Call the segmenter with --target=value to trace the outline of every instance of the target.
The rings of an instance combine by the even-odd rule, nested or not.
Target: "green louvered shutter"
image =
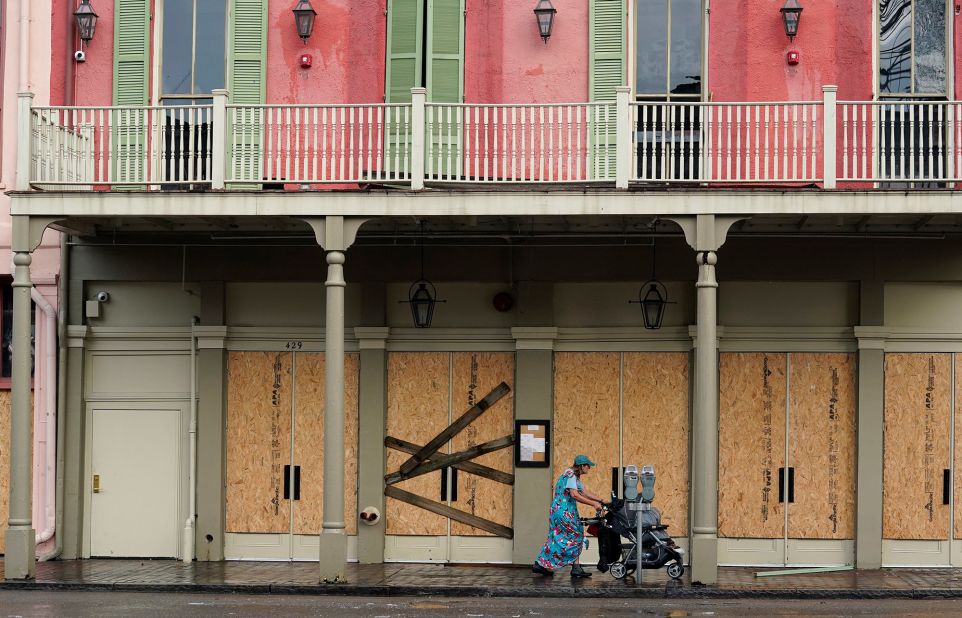
[[[422,77],[423,23],[424,0],[388,0],[385,102],[397,104],[411,103],[411,88],[423,83]],[[404,161],[409,157],[410,147],[409,127],[405,125],[403,118],[390,113],[385,117],[385,149],[383,167],[390,178],[395,177],[395,170],[400,170],[399,176],[403,175]]]
[[[150,19],[149,0],[115,0],[113,106],[135,106],[140,109],[114,110],[111,115],[111,158],[112,181],[125,183],[145,181],[148,128],[146,107],[149,103],[148,80],[149,71]],[[127,189],[142,189],[144,186],[126,185]]]
[[[428,16],[427,67],[426,84],[429,101],[436,103],[461,103],[463,98],[464,34],[464,0],[428,0]],[[461,110],[457,109],[451,114],[444,113],[442,122],[436,122],[432,134],[432,150],[436,156],[425,165],[429,175],[460,176],[461,132]]]
[[[616,98],[615,87],[627,85],[626,68],[627,55],[626,40],[626,9],[624,0],[590,0],[589,67],[589,101],[594,102],[611,102],[606,121],[593,122],[588,125],[594,128],[592,142],[594,154],[589,161],[589,178],[603,178],[614,179],[616,172],[616,127],[614,102]]]
[[[228,39],[228,87],[231,103],[241,105],[264,105],[266,93],[267,0],[231,0]],[[233,120],[228,164],[232,177],[239,180],[260,181],[263,177],[263,111],[259,109],[236,109],[228,114]],[[261,184],[232,184],[230,188],[239,189],[259,189]]]

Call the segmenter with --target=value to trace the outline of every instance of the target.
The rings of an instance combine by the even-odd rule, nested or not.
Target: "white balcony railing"
[[[662,184],[771,186],[874,187],[945,187],[962,180],[962,102],[900,101],[836,102],[835,86],[825,86],[821,101],[738,103],[704,102],[683,103],[631,102],[628,88],[619,88],[614,101],[600,103],[493,105],[428,103],[424,89],[412,89],[412,103],[348,105],[228,105],[226,91],[215,91],[212,105],[157,107],[33,107],[29,93],[20,96],[17,189],[82,190],[180,188],[245,189],[299,187],[326,184],[394,184],[419,190],[427,184],[611,184],[622,189],[634,184]]]

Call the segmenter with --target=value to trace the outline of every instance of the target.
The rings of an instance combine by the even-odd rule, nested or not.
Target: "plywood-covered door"
[[[266,547],[275,546],[280,558],[289,555],[290,501],[284,497],[285,467],[290,465],[291,452],[293,374],[293,353],[279,352],[232,352],[228,353],[227,456],[226,518],[225,529],[226,533],[254,533],[271,536],[261,540]]]
[[[511,391],[450,441],[452,452],[460,452],[484,442],[510,435],[514,432],[514,353],[460,352],[452,354],[452,420],[457,418],[502,382],[507,383]],[[510,486],[459,470],[451,470],[449,498],[452,507],[507,527],[513,527],[513,499]],[[511,561],[511,540],[499,537],[461,522],[451,521],[450,561],[457,562]],[[513,472],[513,448],[506,448],[479,457],[471,461],[508,473]]]
[[[719,358],[719,481],[718,532],[723,553],[722,562],[780,564],[784,561],[785,511],[779,496],[779,480],[785,468],[785,419],[787,388],[786,375],[787,355],[782,353],[723,353]],[[739,539],[736,544],[725,539]]]
[[[846,563],[850,557],[845,552],[846,545],[837,541],[852,541],[855,532],[856,382],[854,353],[791,353],[789,360],[789,400],[788,463],[791,494],[787,502],[788,516],[788,531],[787,562],[791,564],[823,564],[827,562]]]
[[[824,565],[849,563],[853,558],[855,481],[855,355],[848,353],[723,353],[720,360],[719,459],[719,517],[720,561],[724,564],[779,565]]]
[[[950,354],[888,353],[885,357],[884,457],[883,476],[883,563],[895,565],[948,565],[950,561],[949,539],[950,519],[949,495],[951,432],[952,360]]]
[[[387,435],[420,445],[424,444],[448,425],[450,393],[450,358],[447,352],[393,352],[388,355]],[[447,518],[387,497],[385,517],[386,535],[385,560],[446,561],[448,554],[449,523]],[[397,484],[398,488],[432,500],[441,501],[441,471],[435,471]],[[408,454],[388,449],[386,459],[387,472],[395,471],[409,458]]]
[[[571,466],[576,455],[585,453],[598,465],[582,478],[587,490],[607,499],[612,493],[621,495],[621,470],[628,465],[653,465],[656,473],[654,505],[662,512],[662,522],[670,526],[668,531],[681,546],[687,547],[689,478],[689,354],[684,352],[560,352],[554,357],[554,410],[552,432],[552,477],[554,483],[563,471]],[[597,545],[590,544],[583,558],[587,563],[597,559]],[[594,515],[589,507],[578,505],[581,516]]]
[[[233,351],[228,354],[226,533],[225,553],[229,559],[316,560],[323,512],[324,399],[324,353],[280,351]],[[347,535],[356,535],[358,396],[358,354],[346,354],[345,359],[345,523]]]
[[[292,470],[292,485],[298,494],[291,496],[293,542],[292,553],[294,560],[316,560],[318,556],[318,541],[323,519],[324,460],[325,358],[324,353],[296,352],[294,356],[294,420]],[[344,413],[344,485],[345,533],[350,536],[357,535],[358,397],[358,354],[345,354]]]
[[[503,381],[513,389],[452,439],[440,452],[457,452],[487,441],[511,435],[514,428],[513,388],[514,380],[514,353],[475,352],[391,352],[388,358],[388,403],[387,436],[419,445],[426,443]],[[388,497],[386,511],[386,560],[412,561],[505,562],[511,559],[511,540],[498,537],[468,525]],[[512,526],[513,500],[508,486],[449,467],[397,483],[397,488],[508,527]],[[476,458],[474,462],[510,473],[513,469],[513,450],[507,448]],[[389,448],[387,455],[387,472],[396,471],[411,455]]]

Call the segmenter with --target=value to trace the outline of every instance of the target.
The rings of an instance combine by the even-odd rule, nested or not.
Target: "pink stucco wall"
[[[551,37],[546,45],[540,38],[533,10],[536,3],[499,0],[467,0],[465,30],[465,100],[478,103],[579,102],[588,100],[588,2],[572,0],[557,0],[553,3],[557,10]]]
[[[385,0],[314,0],[312,4],[317,13],[313,34],[305,45],[297,35],[291,10],[295,3],[274,1],[269,4],[268,27],[267,103],[274,103],[381,103],[384,91],[385,41]],[[303,52],[313,56],[313,66],[301,69],[297,60]]]
[[[846,2],[804,2],[798,35],[792,44],[785,35],[778,4],[767,0],[735,0],[725,6],[714,7],[710,17],[709,90],[714,101],[795,101],[820,99],[822,85],[835,84],[839,86],[839,99],[870,100],[875,76],[872,72],[872,44],[874,33],[872,18],[872,0],[850,0]],[[785,55],[792,49],[799,51],[802,59],[797,66],[788,66]]]

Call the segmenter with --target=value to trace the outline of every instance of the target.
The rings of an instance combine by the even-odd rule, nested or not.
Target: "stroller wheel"
[[[679,580],[683,575],[685,570],[683,565],[679,562],[675,562],[667,566],[667,573],[672,579]]]
[[[619,561],[611,564],[609,568],[611,575],[616,579],[623,579],[626,575],[626,568],[624,563]]]

